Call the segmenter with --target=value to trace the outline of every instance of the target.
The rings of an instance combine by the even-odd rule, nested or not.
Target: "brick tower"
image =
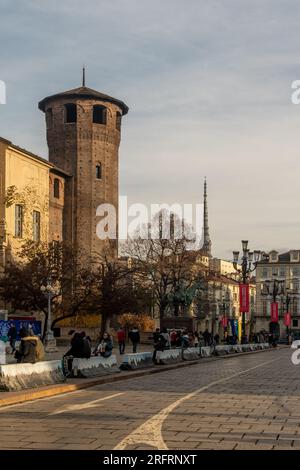
[[[121,124],[122,118],[128,111],[126,104],[119,100],[96,91],[85,86],[85,77],[83,69],[83,82],[81,87],[47,97],[40,101],[39,108],[46,114],[47,138],[50,162],[68,174],[65,187],[64,228],[64,240],[77,249],[80,257],[96,259],[96,256],[109,249],[111,255],[117,256],[118,240],[100,240],[96,233],[96,226],[100,219],[96,215],[97,206],[104,203],[111,203],[115,208],[118,217],[118,204],[119,190],[118,175],[119,169],[118,154],[121,132]]]

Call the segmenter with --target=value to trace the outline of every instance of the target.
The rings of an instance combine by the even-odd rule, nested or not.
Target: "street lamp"
[[[245,285],[248,284],[249,276],[252,272],[256,270],[257,265],[261,258],[262,254],[260,250],[254,250],[252,253],[248,248],[248,240],[242,240],[242,253],[240,258],[240,251],[233,251],[233,265],[235,270],[239,273],[240,277],[240,289],[242,288],[241,284]],[[242,344],[247,342],[246,331],[246,306],[242,305],[240,308],[242,307],[242,336],[241,340]],[[240,267],[239,266],[239,259],[241,260]],[[247,299],[247,303],[249,304],[249,299]],[[247,290],[247,296],[249,295]]]
[[[56,341],[54,337],[53,332],[51,328],[52,320],[52,304],[51,306],[53,296],[56,294],[56,291],[52,284],[50,276],[47,280],[47,284],[41,286],[41,292],[47,297],[48,305],[48,311],[47,326],[45,338],[45,344],[46,348],[45,348],[47,352],[55,351],[56,349]]]
[[[279,331],[278,318],[279,316],[277,298],[279,296],[284,296],[284,281],[278,280],[275,273],[273,275],[273,280],[267,280],[262,284],[262,288],[261,295],[271,297],[272,301],[271,308],[271,313],[270,332],[272,335],[279,336]]]

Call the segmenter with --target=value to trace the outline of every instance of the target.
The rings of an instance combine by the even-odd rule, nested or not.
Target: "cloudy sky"
[[[80,86],[82,63],[87,67],[87,86],[124,100],[131,110],[124,119],[120,155],[121,194],[126,194],[131,202],[158,203],[162,202],[197,203],[202,202],[203,180],[207,176],[209,196],[209,219],[214,255],[228,258],[243,237],[250,240],[250,248],[273,249],[300,248],[300,208],[299,185],[300,161],[300,107],[291,103],[291,82],[300,78],[300,3],[296,0],[93,0],[0,0],[1,27],[0,32],[0,79],[7,83],[7,105],[0,105],[0,135],[47,158],[43,115],[36,106],[43,96]]]

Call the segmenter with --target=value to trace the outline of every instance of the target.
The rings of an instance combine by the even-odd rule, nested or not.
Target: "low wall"
[[[53,361],[43,361],[33,364],[29,363],[13,364],[0,365],[0,391],[15,391],[60,383],[65,381],[62,368],[62,362],[58,359]]]
[[[101,357],[92,357],[88,359],[82,358],[74,358],[72,364],[72,373],[73,377],[78,377],[85,378],[99,376],[112,373],[119,372],[119,370],[117,367],[117,360],[115,355],[111,355],[111,356],[107,358]]]
[[[142,352],[138,353],[124,354],[123,359],[121,366],[120,364],[120,369],[123,370],[134,370],[139,368],[143,368],[153,364],[152,358],[154,353],[150,352]]]
[[[207,357],[211,356],[212,352],[211,347],[209,346],[202,346],[200,349],[201,358],[202,357]]]
[[[201,355],[200,348],[198,347],[189,347],[191,348],[183,349],[182,354],[183,361],[184,360],[194,360],[199,359],[200,355]]]
[[[157,358],[157,363],[162,364],[167,364],[180,362],[182,359],[182,350],[183,349],[180,348],[176,349],[167,349],[163,351],[157,351],[156,360]]]

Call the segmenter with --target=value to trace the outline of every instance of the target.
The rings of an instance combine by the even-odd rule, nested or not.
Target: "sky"
[[[0,106],[0,135],[29,150],[47,158],[44,117],[37,107],[38,102],[45,96],[80,86],[82,64],[86,65],[86,84],[90,87],[125,101],[130,110],[123,120],[120,153],[120,194],[127,195],[131,203],[202,203],[203,181],[207,176],[210,231],[214,256],[231,259],[232,250],[239,249],[241,239],[248,239],[250,248],[268,250],[300,249],[300,208],[299,185],[300,163],[300,106],[291,103],[292,82],[300,78],[300,2],[296,0],[91,0],[82,1],[73,0],[0,0],[0,80],[6,81],[7,103]]]

